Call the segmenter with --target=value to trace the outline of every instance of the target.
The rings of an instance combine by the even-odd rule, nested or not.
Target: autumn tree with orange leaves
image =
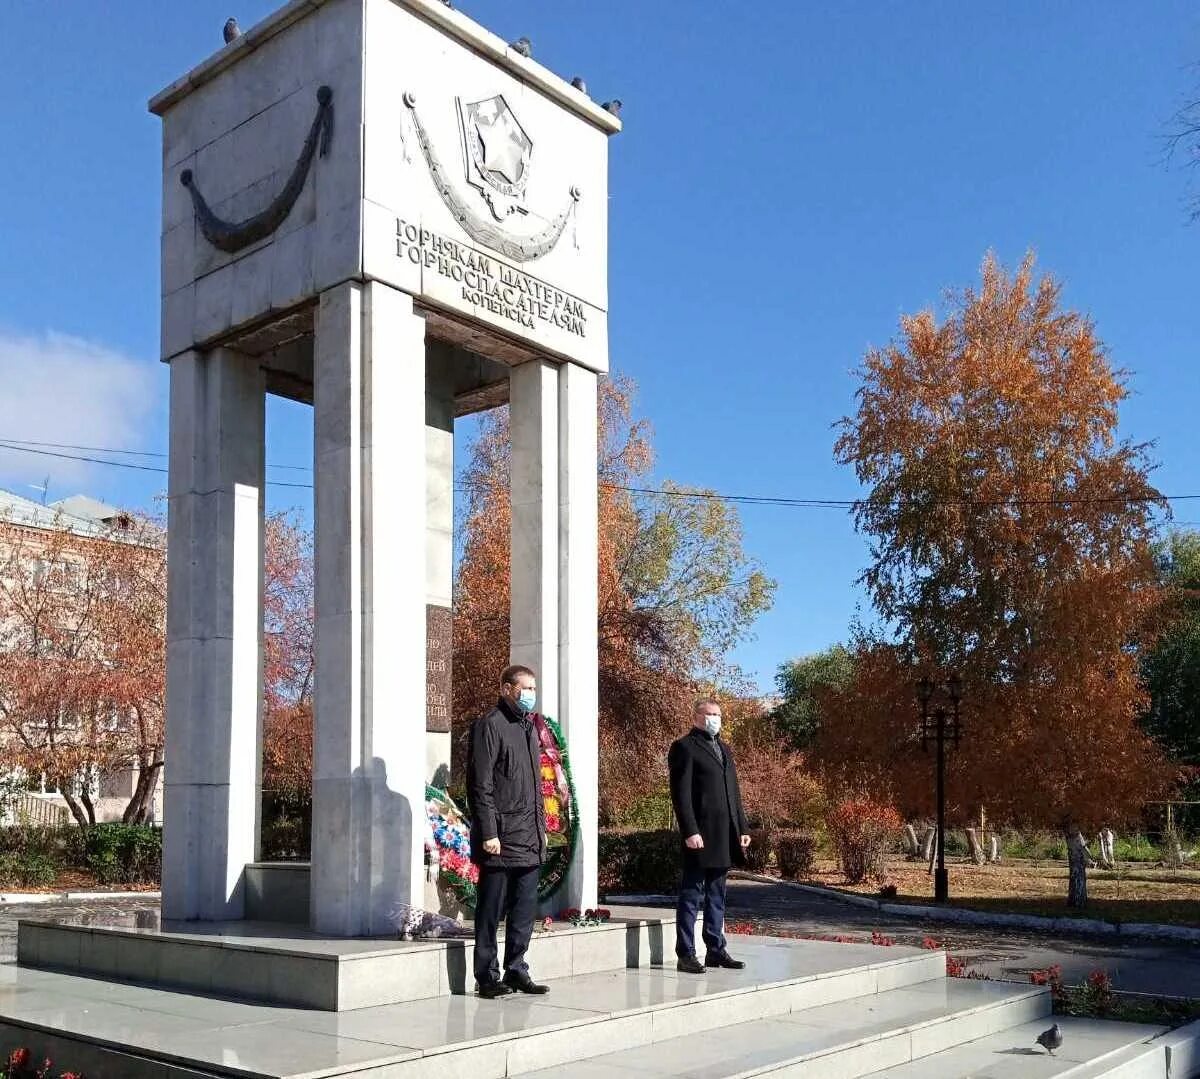
[[[91,786],[103,774],[132,765],[138,771],[135,791],[123,814],[126,822],[146,822],[152,818],[153,796],[163,765],[166,580],[164,531],[154,520],[123,515],[118,526],[101,535],[81,535],[66,528],[38,529],[13,521],[0,521],[0,766],[47,779],[58,788],[78,824],[97,822]]]
[[[93,782],[105,773],[131,766],[136,770],[136,789],[122,816],[127,823],[152,820],[154,794],[164,767],[166,584],[165,534],[160,521],[126,514],[121,526],[99,535],[81,535],[66,528],[33,528],[19,522],[0,521],[0,766],[47,779],[59,790],[78,824],[96,823]],[[313,652],[313,565],[311,532],[292,516],[274,513],[266,518],[264,542],[264,787],[306,800],[311,786]]]
[[[626,378],[601,379],[599,393],[599,725],[602,816],[609,817],[665,780],[665,748],[686,726],[696,687],[737,683],[736,673],[726,662],[727,653],[769,603],[774,584],[744,555],[737,512],[708,493],[663,484],[664,496],[640,495],[636,490],[652,464],[648,425],[632,416],[633,383]],[[461,760],[461,740],[468,724],[495,702],[498,675],[509,659],[510,507],[508,485],[509,435],[506,409],[486,416],[463,479],[467,494],[463,550],[455,585],[453,677],[456,757]]]
[[[264,535],[264,638],[263,683],[264,687],[263,788],[269,794],[307,802],[311,789],[313,738],[314,631],[315,627],[313,534],[294,514],[276,513],[266,517]]]
[[[1159,753],[1137,724],[1147,702],[1138,681],[1135,642],[1148,639],[1160,600],[1152,549],[1154,510],[1163,503],[1149,481],[1146,448],[1117,440],[1118,407],[1127,394],[1124,371],[1114,370],[1089,318],[1061,307],[1061,286],[1049,277],[1036,278],[1031,256],[1010,276],[991,255],[983,262],[981,286],[952,296],[949,317],[939,323],[930,311],[902,318],[900,339],[864,358],[856,414],[843,420],[835,452],[839,462],[851,465],[868,493],[855,512],[856,528],[871,538],[872,561],[862,577],[884,630],[859,639],[853,680],[826,698],[816,752],[828,776],[841,785],[892,796],[906,813],[932,812],[931,767],[918,748],[915,683],[923,671],[942,678],[953,669],[964,678],[964,738],[948,768],[948,807],[961,819],[985,807],[990,818],[1044,824],[1117,822],[1130,817],[1168,781]]]

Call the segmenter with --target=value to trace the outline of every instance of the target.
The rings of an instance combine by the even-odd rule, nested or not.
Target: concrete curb
[[[79,892],[67,891],[55,893],[0,893],[0,906],[13,906],[38,905],[63,902],[74,902],[138,898],[150,900],[161,900],[161,891],[111,891]]]
[[[1200,1020],[1171,1031],[1164,1036],[1167,1071],[1169,1077],[1182,1077],[1200,1075]]]
[[[1063,934],[1129,938],[1147,938],[1200,944],[1200,928],[1152,923],[1117,923],[1093,919],[996,913],[968,909],[894,903],[820,886],[782,880],[764,874],[736,871],[729,875],[734,878],[786,886],[795,890],[851,905],[873,909],[892,916],[933,920],[948,923],[1025,929]]]

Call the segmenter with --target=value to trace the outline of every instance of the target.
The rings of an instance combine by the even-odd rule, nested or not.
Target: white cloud
[[[98,343],[58,333],[25,335],[0,329],[0,442],[17,440],[125,449],[146,449],[159,424],[150,423],[162,385],[154,363],[135,359]],[[81,462],[0,448],[0,484],[30,498],[40,497],[26,486],[51,476],[51,498],[86,488],[114,470]],[[124,458],[142,463],[161,464],[155,460]],[[114,478],[109,474],[105,486]]]

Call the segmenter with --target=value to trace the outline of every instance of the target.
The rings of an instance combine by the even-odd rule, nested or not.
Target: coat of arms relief
[[[428,170],[442,200],[455,219],[471,238],[517,262],[532,261],[549,253],[559,241],[581,195],[578,187],[570,187],[565,204],[553,218],[539,217],[544,224],[530,232],[512,228],[510,223],[528,218],[535,226],[539,219],[537,212],[526,205],[526,191],[532,168],[534,143],[501,93],[469,103],[456,99],[467,185],[474,191],[473,197],[462,191],[445,167],[419,115],[415,95],[407,92],[403,99]]]

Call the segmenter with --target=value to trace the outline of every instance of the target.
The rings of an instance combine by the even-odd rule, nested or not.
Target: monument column
[[[544,714],[560,719],[559,680],[559,443],[559,391],[557,366],[545,361],[531,361],[514,368],[510,375],[510,421],[511,443],[510,474],[511,521],[510,620],[510,660],[533,668],[538,679],[538,709]]]
[[[264,465],[265,381],[257,360],[230,350],[218,349],[210,352],[184,351],[170,362],[170,442],[168,490],[168,596],[165,815],[162,897],[163,914],[168,919],[219,920],[243,917],[243,868],[256,857],[259,810],[262,615],[261,598]]]
[[[433,341],[426,350],[425,446],[426,512],[425,532],[427,676],[426,681],[426,775],[431,783],[445,789],[449,784],[451,749],[453,585],[454,469],[454,366],[450,349]]]
[[[598,507],[597,470],[597,375],[592,371],[568,362],[558,369],[559,413],[558,493],[559,497],[559,713],[572,767],[579,821],[578,841],[567,879],[564,905],[584,910],[598,905]]]
[[[334,936],[359,936],[391,932],[397,905],[423,905],[425,742],[425,471],[425,326],[408,295],[382,284],[349,282],[321,293],[316,321],[314,416],[316,554],[316,642],[311,919],[315,931]]]

